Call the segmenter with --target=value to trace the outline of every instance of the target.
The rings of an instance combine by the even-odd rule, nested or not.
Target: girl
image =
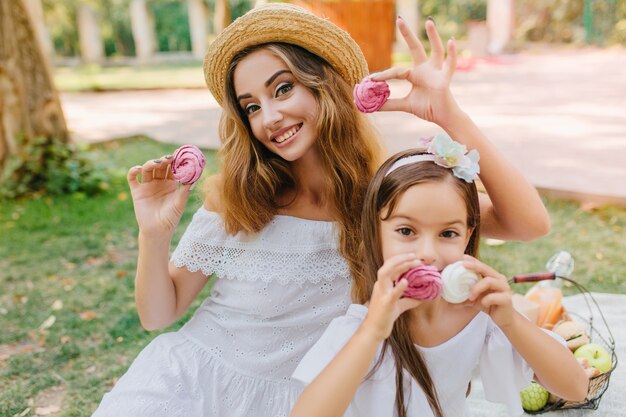
[[[168,262],[170,241],[188,200],[189,186],[177,187],[169,171],[170,157],[161,157],[130,169],[128,175],[139,231],[139,249],[135,296],[142,325],[148,329],[163,329],[181,317],[213,273],[217,276],[210,295],[181,330],[160,335],[145,348],[97,409],[95,416],[287,416],[301,391],[301,384],[290,379],[294,369],[331,320],[343,314],[350,303],[351,277],[360,281],[357,257],[361,208],[367,186],[379,163],[379,147],[371,125],[354,107],[351,90],[368,72],[362,52],[349,35],[327,20],[289,4],[269,4],[247,13],[224,30],[208,49],[204,71],[210,90],[222,107],[220,173],[209,181],[206,197]],[[399,25],[416,58],[414,68],[383,73],[381,78],[404,78],[414,87],[407,97],[386,103],[389,110],[409,111],[467,139],[467,144],[480,149],[487,159],[483,179],[491,199],[485,195],[480,204],[485,215],[484,233],[501,238],[530,239],[546,232],[550,220],[535,190],[503,158],[453,100],[448,86],[454,69],[455,48],[450,43],[448,61],[432,21],[425,25],[434,48],[429,60],[415,37],[400,20]]]
[[[510,290],[506,278],[477,259],[480,220],[478,198],[474,179],[478,170],[476,153],[472,153],[473,160],[463,154],[465,147],[439,135],[429,145],[429,154],[413,150],[396,154],[381,166],[367,191],[362,218],[363,252],[365,281],[354,283],[358,294],[371,294],[369,306],[353,304],[345,316],[334,320],[319,341],[307,354],[294,373],[295,378],[309,383],[292,412],[291,417],[316,416],[468,416],[466,393],[473,369],[479,364],[487,399],[507,404],[511,416],[522,414],[519,392],[530,383],[533,373],[549,391],[568,399],[581,400],[586,396],[588,380],[581,367],[563,344],[544,332],[513,309]],[[440,297],[428,302],[402,297],[408,281],[398,278],[405,272],[420,265],[434,266],[439,270],[462,259],[465,267],[485,277],[473,286],[468,302],[453,305]]]

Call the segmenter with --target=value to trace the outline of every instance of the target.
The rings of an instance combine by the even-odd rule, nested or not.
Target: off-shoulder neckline
[[[328,224],[333,225],[337,223],[336,221],[319,220],[303,218],[289,215],[281,214],[274,214],[274,218],[304,222],[316,224],[322,224],[326,225]],[[201,206],[200,209],[207,214],[215,216],[220,216],[217,212],[209,210],[203,206]]]

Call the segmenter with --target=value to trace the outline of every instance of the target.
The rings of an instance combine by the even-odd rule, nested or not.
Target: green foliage
[[[97,166],[87,153],[80,152],[74,144],[64,142],[56,138],[36,137],[27,141],[23,136],[18,139],[18,153],[8,157],[0,174],[0,198],[14,198],[36,193],[45,193],[53,195],[68,193],[83,193],[87,195],[93,195],[108,187],[108,176],[103,167]]]
[[[105,56],[133,56],[135,53],[135,47],[132,32],[129,9],[130,5],[130,0],[100,0],[101,8],[101,26],[104,45]]]
[[[188,12],[186,2],[181,2],[178,0],[154,0],[149,3],[151,9],[154,14],[158,46],[158,51],[191,51],[191,46]]]
[[[460,0],[457,2],[462,12],[463,20],[466,21],[485,21],[487,18],[487,0]]]
[[[584,41],[585,31],[583,19],[584,1],[572,0],[529,0],[517,3],[516,14],[518,20],[516,37],[529,41],[558,42],[575,42],[580,43]]]

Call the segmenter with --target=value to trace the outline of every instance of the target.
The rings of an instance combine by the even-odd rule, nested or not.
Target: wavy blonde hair
[[[219,151],[221,179],[220,195],[222,214],[227,232],[234,233],[241,231],[258,232],[277,214],[280,207],[277,202],[284,192],[297,186],[289,163],[264,147],[253,135],[247,118],[237,101],[234,85],[234,71],[239,62],[251,53],[260,49],[265,49],[284,61],[296,80],[310,90],[318,103],[317,142],[321,155],[320,168],[324,174],[325,182],[322,196],[323,202],[328,202],[332,208],[332,215],[339,225],[340,235],[340,252],[348,262],[354,278],[361,276],[356,255],[360,239],[360,222],[363,201],[368,184],[380,162],[381,149],[376,132],[369,121],[358,112],[352,101],[352,87],[323,59],[298,46],[282,43],[271,43],[252,47],[242,51],[234,57],[229,68],[226,83],[226,94],[219,130],[223,148]]]

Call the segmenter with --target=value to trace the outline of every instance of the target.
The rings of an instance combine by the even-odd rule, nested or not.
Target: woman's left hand
[[[394,79],[407,80],[412,84],[411,89],[406,97],[395,99],[390,99],[382,106],[381,111],[403,111],[411,113],[426,121],[433,122],[443,127],[454,112],[460,110],[453,97],[449,88],[456,65],[456,45],[453,40],[449,40],[447,46],[447,58],[445,58],[444,46],[433,21],[428,19],[425,26],[431,48],[431,55],[428,57],[422,44],[403,19],[398,16],[397,25],[409,48],[413,59],[413,66],[409,68],[394,67],[370,76],[373,80],[380,81]]]
[[[512,292],[506,277],[491,267],[468,255],[466,255],[463,260],[464,267],[480,274],[483,278],[476,283],[471,291],[468,303],[472,304],[483,311],[490,316],[497,325],[502,328],[507,326],[513,323],[514,311],[512,300]]]

